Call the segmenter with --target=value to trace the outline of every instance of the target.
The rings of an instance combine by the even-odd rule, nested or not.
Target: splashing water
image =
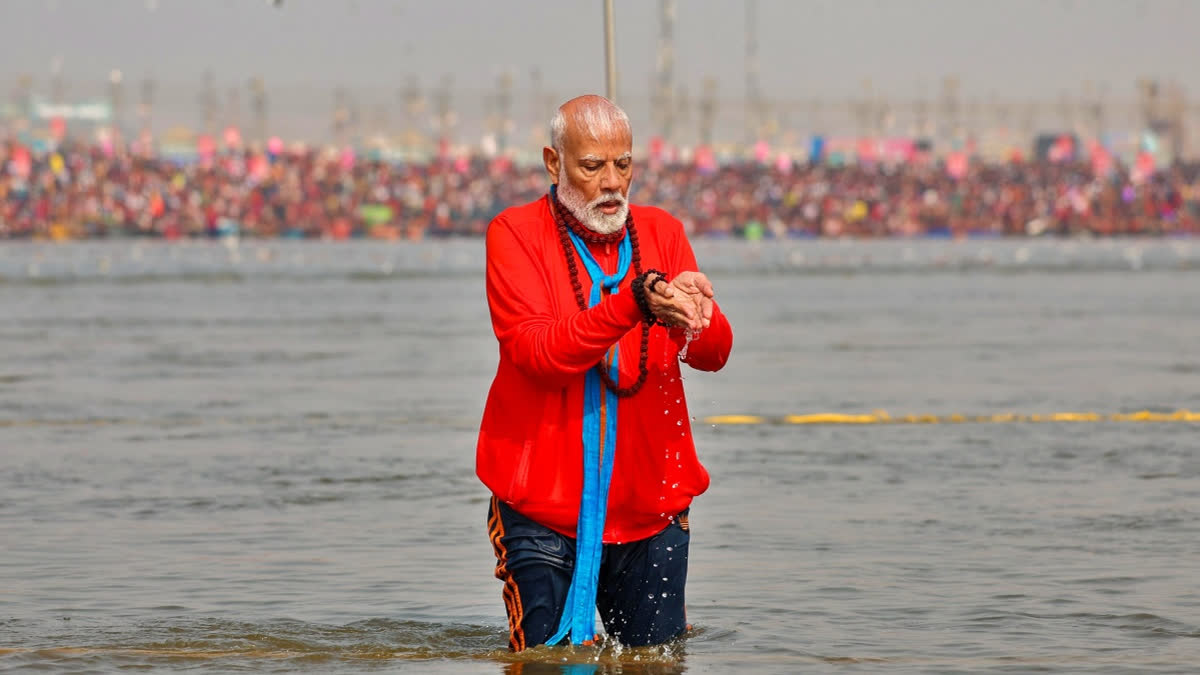
[[[699,336],[700,332],[699,330],[694,330],[689,328],[685,330],[685,343],[679,352],[678,356],[679,360],[686,360],[689,347],[692,342]]]

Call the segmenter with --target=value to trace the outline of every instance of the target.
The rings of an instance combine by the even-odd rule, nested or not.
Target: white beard
[[[625,197],[616,191],[603,192],[590,202],[585,202],[583,193],[571,184],[569,178],[561,175],[556,191],[557,198],[585,227],[600,234],[611,234],[619,231],[625,224],[628,214],[628,203]],[[619,202],[620,206],[616,212],[610,215],[601,211],[600,204],[611,201]]]

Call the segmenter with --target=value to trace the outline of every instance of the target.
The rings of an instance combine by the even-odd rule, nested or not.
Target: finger
[[[696,308],[693,302],[687,301],[679,303],[680,312],[690,323],[697,315]]]
[[[698,294],[703,295],[708,298],[714,297],[714,290],[711,283],[706,280],[687,280],[675,282],[674,285],[680,290],[692,294]]]
[[[682,291],[689,293],[696,293],[700,292],[700,289],[694,281],[687,277],[681,277],[671,281],[672,285]]]
[[[695,296],[689,295],[680,297],[680,303],[677,308],[678,326],[684,328],[691,330],[696,330],[703,327],[703,320],[700,307],[695,300]]]
[[[707,296],[700,295],[699,300],[696,318],[701,328],[706,328],[710,325],[712,312],[711,306],[712,302]]]
[[[662,321],[672,325],[690,325],[698,315],[699,310],[695,308],[695,303],[691,300],[690,296],[686,296],[672,300],[662,299],[660,295],[654,295],[650,303],[652,313]]]
[[[664,279],[659,277],[651,284],[650,291],[666,298],[674,298],[674,291],[671,284]]]
[[[677,299],[673,306],[673,310],[681,319],[685,323],[690,324],[698,317],[698,309],[689,296],[684,296]]]
[[[699,292],[703,293],[706,297],[710,298],[714,297],[714,290],[712,284],[708,278],[703,273],[697,273],[694,278],[694,285],[698,288]]]

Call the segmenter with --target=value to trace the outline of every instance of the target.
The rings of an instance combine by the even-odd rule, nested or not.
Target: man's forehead
[[[575,134],[573,138],[568,138],[567,149],[578,157],[591,156],[606,160],[613,159],[618,159],[626,155],[631,155],[632,140],[628,132],[620,132],[597,138],[584,134]]]

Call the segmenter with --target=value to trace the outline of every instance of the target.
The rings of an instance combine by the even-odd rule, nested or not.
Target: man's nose
[[[620,176],[615,164],[610,163],[606,163],[601,171],[600,182],[600,188],[605,191],[618,191],[621,185]]]

